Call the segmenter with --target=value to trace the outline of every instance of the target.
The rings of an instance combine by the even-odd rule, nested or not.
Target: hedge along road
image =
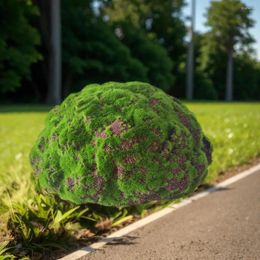
[[[207,196],[193,202],[137,230],[130,233],[121,239],[117,240],[94,252],[87,255],[80,259],[89,260],[132,260],[161,259],[165,260],[180,259],[245,259],[249,260],[254,259],[260,259],[260,169],[257,172],[226,187],[211,193]]]

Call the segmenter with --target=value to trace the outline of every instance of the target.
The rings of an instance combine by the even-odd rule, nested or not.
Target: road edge
[[[150,223],[176,210],[189,204],[192,202],[202,198],[216,191],[232,184],[260,170],[260,164],[258,164],[229,178],[204,191],[200,192],[197,194],[185,199],[178,203],[173,203],[168,206],[167,207],[149,215],[148,216],[129,225],[111,234],[97,242],[94,243],[86,247],[84,247],[65,256],[58,260],[77,260],[98,249],[113,241],[122,237],[133,231]]]

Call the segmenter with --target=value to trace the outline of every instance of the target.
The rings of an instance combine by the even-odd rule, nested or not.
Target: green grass
[[[194,112],[204,131],[214,145],[213,162],[209,169],[209,174],[204,182],[211,183],[216,179],[219,173],[224,171],[233,166],[239,165],[260,155],[260,103],[186,103],[190,110]],[[34,196],[35,192],[31,183],[31,169],[28,158],[31,148],[37,136],[43,127],[45,118],[49,108],[42,106],[2,106],[0,109],[0,207],[0,215],[0,232],[1,230],[1,217],[3,222],[3,213],[16,203],[27,203],[28,199]]]
[[[259,156],[260,154],[260,103],[229,103],[231,104],[223,103],[193,103],[187,104],[190,110],[194,112],[204,131],[213,144],[214,149],[213,154],[213,162],[209,169],[208,175],[205,181],[209,183],[215,180],[219,173],[223,172],[233,166],[241,165],[249,160]]]
[[[16,110],[26,111],[28,112],[14,112],[14,108],[10,108],[9,113],[6,107],[1,107],[0,110],[0,182],[0,198],[5,201],[9,199],[7,191],[12,194],[12,200],[14,201],[25,200],[32,191],[30,177],[31,173],[31,169],[28,157],[31,147],[37,136],[43,127],[45,118],[48,110],[46,107],[44,112],[29,112],[27,107],[21,107]]]

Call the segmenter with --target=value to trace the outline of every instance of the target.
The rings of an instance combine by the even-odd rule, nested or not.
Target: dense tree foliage
[[[62,30],[63,40],[63,62],[64,80],[65,94],[68,94],[73,88],[80,89],[87,83],[93,82],[120,81],[139,80],[148,81],[147,74],[147,68],[143,65],[142,60],[137,59],[132,56],[130,50],[124,45],[120,41],[109,27],[103,22],[101,18],[95,15],[90,7],[90,3],[86,5],[86,1],[72,1],[68,0],[63,2],[62,15],[63,32]]]
[[[158,86],[170,94],[183,98],[185,93],[187,50],[186,36],[187,30],[182,12],[185,0],[120,0],[61,0],[62,50],[62,85],[63,97],[67,96],[70,92],[79,90],[86,84],[95,82],[100,83],[108,81],[128,81],[137,80],[151,83]],[[209,31],[203,34],[195,33],[194,47],[195,52],[194,93],[196,99],[227,99],[227,89],[235,99],[241,100],[260,99],[260,63],[256,60],[252,46],[253,39],[248,30],[254,25],[251,15],[252,10],[240,0],[212,1],[206,14]],[[50,16],[51,0],[23,0],[19,1],[9,0],[0,2],[0,85],[1,101],[46,101],[50,72]]]
[[[38,13],[37,7],[29,1],[23,0],[20,1],[12,0],[0,1],[0,92],[4,93],[10,91],[15,91],[21,84],[21,79],[30,77],[30,68],[31,64],[36,62],[41,58],[41,54],[37,51],[36,47],[40,42],[40,38],[37,29],[30,25],[29,21],[29,17],[39,14]]]
[[[201,65],[201,58],[202,52],[201,54],[201,49],[205,35],[198,33],[194,33],[194,84],[195,88],[194,91],[194,95],[195,99],[212,100],[213,98],[213,100],[217,98],[217,94],[214,86],[212,81],[211,80],[208,76],[206,72],[202,70]]]
[[[172,74],[172,62],[170,58],[169,58],[165,49],[153,40],[148,38],[142,29],[136,27],[129,23],[123,22],[114,24],[114,29],[118,37],[124,45],[128,47],[131,52],[132,56],[141,61],[145,67],[147,71],[147,77],[150,83],[158,86],[166,91],[169,91],[174,78]],[[134,80],[134,74],[131,79]]]
[[[109,19],[112,23],[121,24],[122,22],[140,30],[141,29],[151,41],[156,42],[162,46],[167,52],[172,64],[171,69],[171,73],[174,80],[169,81],[168,92],[179,95],[184,93],[181,89],[185,82],[183,73],[185,73],[182,69],[181,64],[186,60],[186,45],[184,40],[186,33],[186,27],[183,19],[182,18],[182,9],[185,4],[183,0],[165,0],[163,3],[159,0],[147,1],[149,0],[138,0],[134,1],[128,0],[100,0],[103,4],[101,10]],[[154,47],[154,51],[158,53],[162,51]],[[165,62],[161,60],[160,64],[164,64]]]
[[[234,59],[234,76],[235,74],[234,83],[235,88],[234,91],[234,98],[238,100],[249,100],[253,98],[257,98],[260,99],[260,63],[258,62],[249,55],[245,53],[244,53],[237,55]]]

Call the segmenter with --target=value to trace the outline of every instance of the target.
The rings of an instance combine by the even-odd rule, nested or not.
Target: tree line
[[[69,93],[80,90],[86,84],[95,82],[100,83],[108,81],[130,81],[135,80],[148,82],[179,98],[185,98],[187,51],[187,36],[188,30],[183,12],[185,0],[116,0],[61,0],[62,65],[62,96],[66,97]],[[254,40],[249,31],[255,24],[251,16],[252,10],[239,0],[212,1],[206,13],[206,24],[208,29],[206,33],[194,33],[194,98],[204,100],[253,100],[260,99],[260,63],[255,57],[255,50],[251,47]],[[51,0],[9,0],[0,2],[0,84],[1,102],[46,102],[48,94],[52,91],[49,83],[51,54],[50,37],[51,26],[50,22]]]

